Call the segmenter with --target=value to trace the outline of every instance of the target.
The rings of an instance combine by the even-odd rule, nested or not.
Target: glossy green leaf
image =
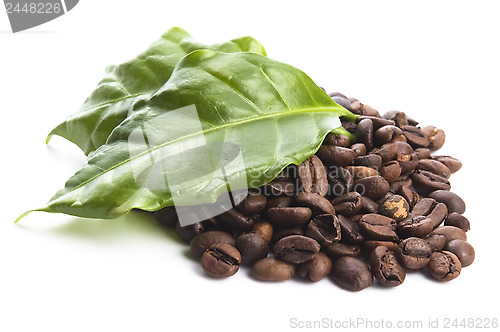
[[[353,121],[357,117],[338,105],[302,71],[260,55],[245,53],[224,53],[208,50],[199,50],[189,54],[179,63],[169,80],[136,111],[116,128],[105,144],[89,155],[88,164],[70,178],[65,187],[54,196],[46,206],[34,211],[60,212],[83,217],[106,218],[119,217],[134,208],[150,211],[173,205],[173,194],[181,198],[181,205],[192,205],[214,202],[227,188],[227,182],[257,187],[269,182],[288,164],[298,164],[316,152],[327,133],[340,126],[339,115]],[[218,143],[231,144],[239,148],[244,163],[225,168],[224,175],[219,170],[220,159],[214,158],[215,150],[208,151],[213,160],[207,162],[203,148]],[[197,113],[178,113],[195,105]],[[229,189],[240,189],[238,185]],[[164,166],[169,168],[167,175]]]
[[[194,41],[187,32],[179,28],[172,28],[163,35],[144,52],[135,58],[122,64],[110,66],[106,69],[105,76],[85,102],[79,112],[70,117],[51,131],[47,138],[47,143],[53,135],[59,135],[71,141],[80,147],[86,155],[105,143],[112,130],[118,125],[141,104],[143,100],[146,100],[168,80],[177,63],[187,54],[197,49],[211,49],[229,53],[236,52],[248,52],[265,55],[265,50],[259,42],[250,37],[243,37],[220,44],[208,45]]]

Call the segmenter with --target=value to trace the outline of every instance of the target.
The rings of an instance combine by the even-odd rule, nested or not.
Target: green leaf
[[[328,132],[340,126],[340,115],[352,121],[357,117],[338,105],[302,71],[264,56],[248,53],[225,53],[209,50],[199,50],[186,55],[176,67],[169,80],[138,109],[115,129],[105,144],[89,155],[88,161],[45,206],[35,211],[60,212],[82,217],[111,218],[120,216],[135,208],[150,211],[155,211],[174,204],[179,205],[194,205],[213,202],[231,186],[230,190],[258,187],[270,181],[289,163],[298,164],[316,152]],[[241,153],[242,160],[236,162],[216,148],[217,144],[235,147],[232,152]],[[221,163],[226,164],[222,172]]]
[[[168,80],[175,66],[186,54],[199,49],[211,49],[229,53],[236,52],[248,52],[266,55],[264,48],[259,42],[250,37],[243,37],[220,44],[212,45],[207,45],[194,41],[187,32],[179,28],[172,28],[163,35],[144,52],[135,58],[122,64],[110,66],[106,69],[105,76],[85,102],[79,112],[75,114],[52,130],[47,137],[47,144],[53,135],[59,135],[71,141],[80,147],[86,155],[105,143],[112,130],[117,126],[145,100],[146,100]]]

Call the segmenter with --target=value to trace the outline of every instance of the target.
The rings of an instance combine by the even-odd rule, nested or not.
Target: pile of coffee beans
[[[466,241],[466,232],[471,228],[465,216],[465,202],[450,190],[449,176],[461,168],[461,162],[453,157],[434,154],[445,143],[445,132],[433,126],[420,127],[416,121],[400,111],[391,111],[381,115],[374,108],[339,93],[331,93],[332,100],[360,116],[356,122],[342,122],[344,128],[357,137],[354,143],[345,135],[328,134],[318,152],[299,165],[289,165],[273,180],[263,187],[251,190],[243,201],[234,208],[215,217],[184,227],[180,227],[174,208],[166,208],[154,214],[163,225],[175,226],[180,237],[188,243],[194,256],[200,259],[203,270],[211,277],[219,278],[233,276],[242,265],[250,267],[253,277],[266,281],[283,281],[297,276],[316,282],[328,276],[339,286],[350,291],[358,291],[370,286],[375,278],[380,285],[391,287],[403,284],[407,271],[421,270],[439,281],[448,281],[458,277],[462,268],[472,264],[475,255],[473,247]]]

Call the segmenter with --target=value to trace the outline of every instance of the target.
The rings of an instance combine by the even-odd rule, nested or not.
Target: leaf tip
[[[25,212],[17,218],[16,219],[14,222],[15,223],[17,223],[23,218],[32,212],[36,210],[30,210]]]

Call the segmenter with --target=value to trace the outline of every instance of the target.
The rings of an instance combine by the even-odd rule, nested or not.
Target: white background
[[[307,320],[345,320],[361,318],[390,321],[395,325],[398,320],[422,321],[425,328],[429,319],[460,318],[498,318],[499,270],[498,235],[500,231],[498,216],[498,122],[500,79],[498,38],[500,29],[498,1],[213,1],[107,1],[83,0],[69,13],[53,21],[25,32],[12,35],[5,12],[0,13],[0,90],[1,134],[0,303],[0,331],[204,331],[253,330],[278,331],[297,330],[290,326],[290,319]],[[249,34],[264,44],[269,57],[300,67],[328,91],[341,91],[383,111],[401,109],[424,125],[433,124],[446,130],[447,140],[442,152],[459,158],[465,164],[460,172],[452,176],[452,190],[467,201],[466,215],[473,226],[467,237],[476,248],[477,258],[473,265],[464,269],[458,279],[448,283],[435,282],[421,273],[409,274],[404,284],[393,290],[375,286],[358,293],[345,292],[326,279],[316,284],[295,280],[279,283],[262,283],[251,279],[247,268],[227,280],[209,280],[175,234],[161,229],[152,218],[135,212],[117,220],[85,220],[64,215],[33,213],[17,224],[12,223],[17,216],[46,202],[86,160],[77,147],[55,136],[47,147],[44,138],[52,128],[77,110],[102,76],[106,65],[120,63],[137,55],[169,28],[175,26],[183,27],[196,39],[211,44]]]

